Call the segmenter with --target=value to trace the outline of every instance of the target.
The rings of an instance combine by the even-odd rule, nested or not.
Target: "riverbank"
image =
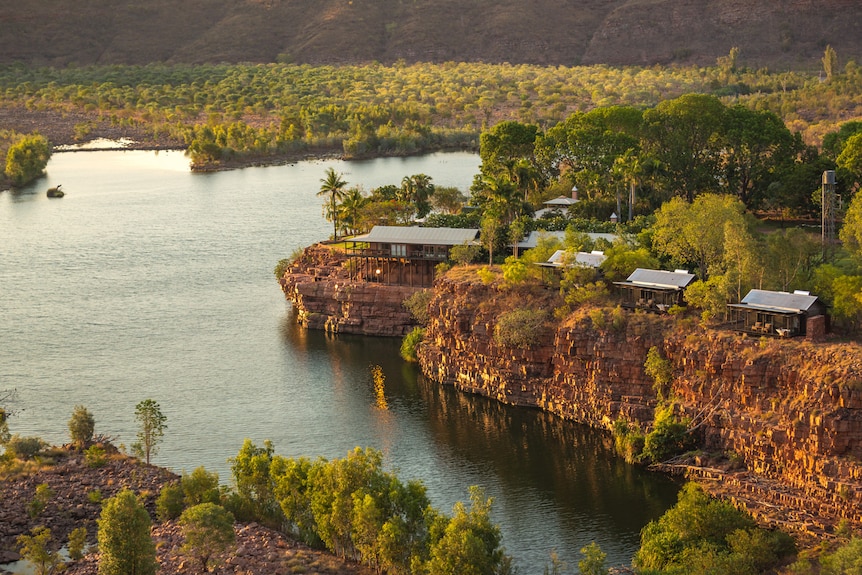
[[[679,417],[688,418],[700,442],[700,451],[657,468],[697,480],[709,490],[744,507],[765,525],[781,528],[806,541],[828,538],[842,525],[862,529],[862,350],[858,344],[752,338],[715,326],[703,326],[692,318],[629,313],[614,315],[614,310],[584,306],[562,322],[548,321],[529,346],[512,348],[497,342],[493,335],[499,317],[529,301],[532,306],[553,306],[553,302],[539,303],[542,297],[552,297],[548,291],[504,287],[483,282],[471,268],[458,267],[436,281],[429,307],[429,319],[418,355],[423,373],[433,381],[513,405],[540,408],[568,420],[609,431],[620,418],[648,431],[652,425],[661,392],[674,400]],[[286,274],[281,285],[301,315],[310,303],[318,314],[331,314],[333,321],[320,316],[320,326],[336,320],[343,325],[362,324],[362,311],[332,297],[363,289],[344,277],[338,254],[324,247],[310,247]],[[643,366],[649,350],[655,347],[670,364],[674,378],[668,390],[658,390]],[[313,278],[315,289],[297,298],[303,278]]]
[[[97,530],[96,522],[101,510],[101,502],[127,487],[140,495],[151,517],[155,518],[155,501],[163,486],[179,479],[177,475],[157,466],[147,465],[134,458],[118,453],[109,456],[102,467],[88,466],[82,453],[68,448],[54,448],[46,455],[51,464],[41,465],[36,471],[0,480],[0,559],[0,566],[18,560],[16,536],[29,533],[32,528],[43,525],[51,529],[54,542],[59,546],[67,540],[70,532],[77,527],[86,527],[88,544],[95,544]],[[278,532],[255,523],[235,523],[236,547],[218,572],[260,575],[299,573],[319,573],[329,575],[370,575],[371,571],[359,565],[347,563],[327,553],[307,547]],[[152,534],[155,541],[161,574],[166,575],[194,572],[192,563],[179,552],[184,540],[176,521],[154,523]],[[65,573],[72,575],[95,575],[98,570],[98,553],[90,553],[80,560],[68,564]],[[39,484],[47,484],[52,493],[43,511],[33,515],[30,505]]]

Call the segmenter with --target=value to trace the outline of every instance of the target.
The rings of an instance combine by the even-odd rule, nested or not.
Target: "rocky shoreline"
[[[658,402],[654,382],[643,366],[649,348],[656,347],[672,366],[674,379],[669,392],[676,398],[678,414],[696,421],[703,452],[657,467],[662,471],[685,476],[703,485],[707,490],[744,508],[763,524],[788,531],[803,544],[831,538],[842,525],[862,530],[862,348],[859,344],[748,338],[716,326],[708,328],[682,317],[625,314],[617,327],[606,317],[607,310],[582,309],[560,325],[549,326],[528,349],[504,347],[493,340],[494,326],[503,312],[542,295],[500,289],[467,272],[447,275],[435,282],[423,342],[417,355],[424,374],[434,381],[509,404],[543,409],[564,418],[608,431],[619,417],[649,430]],[[311,246],[288,269],[280,281],[286,296],[298,310],[297,316],[307,327],[350,329],[363,325],[363,309],[342,294],[362,293],[362,287],[351,283],[344,273],[343,259],[324,246]],[[377,296],[375,314],[382,315],[394,299]]]
[[[109,456],[102,467],[89,467],[82,453],[65,447],[51,449],[46,457],[54,463],[40,467],[38,471],[0,481],[0,566],[19,560],[17,537],[40,525],[50,528],[57,548],[67,541],[69,533],[77,527],[86,527],[88,544],[94,544],[97,532],[96,521],[101,511],[101,502],[127,487],[140,494],[151,517],[155,518],[155,501],[164,485],[178,480],[179,476],[167,470],[118,453]],[[345,562],[328,553],[310,548],[279,532],[254,523],[235,523],[236,547],[219,569],[219,573],[243,575],[286,575],[294,573],[318,573],[328,575],[371,575],[372,571],[359,565]],[[154,520],[152,535],[156,543],[157,557],[162,575],[197,573],[201,570],[197,563],[186,558],[180,551],[184,540],[176,521],[158,523]],[[72,575],[96,575],[98,571],[98,552],[93,552],[76,562],[68,563],[65,573]],[[52,494],[44,509],[33,517],[29,505],[39,484],[48,484]]]

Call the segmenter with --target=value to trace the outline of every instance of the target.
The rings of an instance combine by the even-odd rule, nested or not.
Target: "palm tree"
[[[320,180],[321,184],[320,191],[316,194],[319,196],[329,196],[328,204],[324,204],[326,214],[325,215],[326,219],[333,222],[334,228],[333,239],[337,241],[338,223],[338,203],[344,198],[344,189],[347,184],[342,178],[342,174],[336,173],[334,169],[330,167],[327,170],[324,178]]]
[[[612,169],[613,175],[619,178],[621,183],[628,184],[629,188],[628,209],[628,221],[632,220],[634,206],[636,202],[636,189],[643,174],[646,166],[642,158],[637,154],[635,150],[630,148],[626,150],[623,154],[615,159]],[[620,192],[617,187],[616,199],[617,201],[617,213],[622,221]]]
[[[339,207],[341,215],[343,231],[347,233],[355,234],[360,231],[360,213],[362,209],[369,200],[363,195],[361,190],[357,186],[347,190]]]

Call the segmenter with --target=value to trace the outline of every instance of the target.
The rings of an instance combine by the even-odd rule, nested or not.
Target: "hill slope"
[[[748,66],[817,69],[826,44],[835,47],[841,64],[862,55],[862,4],[856,0],[529,0],[223,0],[90,0],[81,3],[64,0],[30,0],[0,4],[0,63],[49,64],[144,64],[150,62],[271,62],[279,60],[310,64],[415,61],[472,61],[572,65],[586,64],[643,65],[672,63],[710,65],[736,45],[741,49],[740,62]]]

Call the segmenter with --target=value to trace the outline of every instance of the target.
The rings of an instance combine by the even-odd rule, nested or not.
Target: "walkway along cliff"
[[[828,536],[842,520],[855,529],[862,528],[862,347],[855,343],[817,343],[801,339],[785,340],[749,337],[727,330],[704,328],[690,318],[589,308],[578,309],[562,322],[549,317],[529,348],[499,345],[493,334],[500,315],[517,308],[550,306],[554,291],[535,289],[507,289],[482,283],[475,272],[444,275],[435,282],[429,320],[419,355],[423,373],[433,380],[514,405],[539,407],[565,418],[608,431],[619,417],[648,428],[658,402],[652,379],[643,366],[649,349],[655,346],[672,365],[673,381],[666,393],[676,399],[679,415],[690,418],[703,442],[700,454],[659,467],[685,473],[718,495],[734,500],[764,522],[803,535]],[[410,329],[410,320],[400,302],[416,289],[349,282],[342,257],[324,248],[312,247],[287,271],[281,282],[305,326],[339,332],[398,336]]]

